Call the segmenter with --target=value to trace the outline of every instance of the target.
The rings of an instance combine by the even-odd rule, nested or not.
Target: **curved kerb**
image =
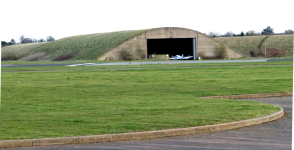
[[[178,136],[205,133],[212,132],[221,131],[239,128],[254,125],[272,121],[282,117],[284,114],[284,110],[280,107],[279,111],[270,115],[263,117],[235,122],[225,123],[213,125],[209,125],[196,127],[192,127],[175,129],[160,130],[156,131],[136,132],[131,133],[113,134],[98,135],[86,136],[68,137],[52,138],[34,139],[14,140],[6,140],[0,141],[0,148],[22,147],[37,146],[53,145],[74,144],[83,144],[90,143],[109,142],[120,141],[139,140],[150,139],[167,137]]]

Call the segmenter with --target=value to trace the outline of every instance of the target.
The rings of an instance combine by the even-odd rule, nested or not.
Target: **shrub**
[[[137,47],[136,51],[135,51],[138,58],[139,56],[139,59],[145,59],[147,55],[145,50],[139,47]]]
[[[256,57],[258,53],[257,50],[251,50],[250,53],[251,57]]]
[[[197,58],[196,59],[198,60],[198,57],[204,58],[208,58],[207,57],[204,52],[201,52],[197,53],[197,57],[196,55]]]
[[[130,51],[126,49],[122,49],[120,53],[122,58],[122,60],[128,60],[126,61],[133,60],[133,56],[130,52]]]
[[[220,44],[217,48],[216,46],[216,57],[220,59],[226,58],[227,54],[226,47],[224,44]]]

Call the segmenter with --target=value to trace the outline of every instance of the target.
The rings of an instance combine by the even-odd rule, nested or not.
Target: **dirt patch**
[[[250,51],[251,58],[252,57],[264,57],[265,55],[266,52],[266,58],[276,57],[280,57],[287,56],[288,54],[288,50],[284,49],[274,48],[266,48],[266,50],[264,49],[254,50]]]
[[[62,61],[71,59],[77,56],[78,53],[74,52],[76,53],[73,53],[61,55],[51,61]]]
[[[288,52],[289,51],[281,49],[275,48],[266,48],[266,56],[267,58],[274,57],[280,57],[287,56]],[[258,55],[265,56],[265,51],[264,49],[260,49],[259,51],[258,49]]]

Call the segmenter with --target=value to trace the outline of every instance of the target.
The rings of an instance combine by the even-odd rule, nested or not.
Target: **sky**
[[[46,1],[34,0],[7,0],[1,2],[1,24],[0,22],[1,31],[0,35],[1,41],[9,42],[12,38],[18,43],[20,35],[24,35],[25,37],[39,39],[51,36],[57,40],[62,38],[76,35],[109,32],[127,30],[133,30],[154,28],[161,27],[179,27],[192,29],[207,34],[212,31],[225,34],[228,30],[240,35],[241,31],[245,33],[250,30],[260,32],[268,26],[274,29],[274,33],[281,33],[289,29],[294,30],[293,15],[293,8],[289,0],[268,1],[268,0],[185,0],[91,0],[50,0]]]

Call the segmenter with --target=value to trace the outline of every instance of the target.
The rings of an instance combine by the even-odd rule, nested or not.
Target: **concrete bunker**
[[[150,55],[154,54],[157,55],[167,56],[163,54],[167,54],[171,57],[176,55],[193,56],[193,59],[197,59],[199,56],[203,58],[215,58],[217,54],[216,55],[216,50],[220,45],[221,43],[210,37],[200,32],[193,30],[184,28],[172,27],[162,27],[164,28],[159,28],[144,30],[135,31],[137,32],[141,31],[135,36],[127,40],[103,55],[96,59],[99,60],[109,61],[116,60],[125,60],[122,54],[127,54],[133,58],[129,60],[135,60],[148,59]],[[226,58],[239,58],[244,56],[242,54],[226,46]]]
[[[193,43],[195,38],[165,38],[161,39],[147,39],[147,54],[148,56],[156,54],[169,54],[170,57],[177,55],[192,56],[196,55],[195,54],[196,46],[195,48],[195,43]]]

